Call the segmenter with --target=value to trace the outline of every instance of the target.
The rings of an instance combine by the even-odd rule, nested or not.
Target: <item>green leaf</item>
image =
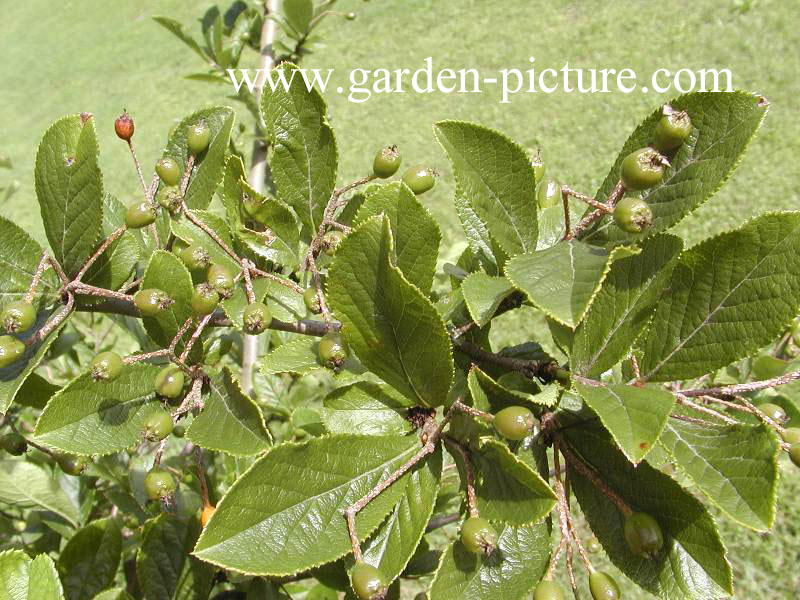
[[[211,566],[189,555],[201,531],[201,524],[195,515],[186,522],[166,513],[162,513],[145,524],[141,544],[136,555],[136,576],[145,598],[149,600],[206,600],[213,586],[215,569]]]
[[[352,231],[338,247],[335,260],[329,271],[327,293],[330,306],[343,325],[343,332],[353,350],[365,367],[412,400],[426,406],[438,406],[445,403],[453,377],[454,369],[449,339],[445,326],[433,305],[391,262],[393,240],[388,218],[374,217]]]
[[[322,420],[327,430],[333,434],[384,435],[401,435],[411,431],[411,425],[407,418],[408,399],[401,395],[388,385],[366,381],[360,381],[334,390],[323,400]]]
[[[633,464],[637,464],[649,453],[663,431],[675,403],[675,396],[666,390],[650,387],[639,387],[627,385],[591,385],[575,382],[576,389],[586,403],[598,416],[624,454]]]
[[[573,240],[569,240],[544,250],[518,256],[509,261],[506,266],[507,276],[516,288],[524,292],[532,303],[558,322],[573,329],[580,323],[598,291],[609,269],[612,258],[608,251]]]
[[[120,451],[131,447],[141,440],[144,420],[161,405],[155,396],[154,381],[160,367],[140,363],[124,366],[119,377],[111,381],[94,382],[90,374],[86,373],[73,380],[51,398],[38,420],[35,430],[36,440],[67,452],[83,455],[102,455]]]
[[[189,244],[195,244],[203,248],[211,258],[211,263],[227,267],[234,275],[242,270],[239,262],[235,260],[214,240],[200,227],[188,219],[184,214],[171,217],[171,230],[174,235]],[[232,249],[233,243],[228,225],[222,218],[210,212],[202,210],[195,210],[191,212],[195,218],[213,230],[228,247]]]
[[[518,526],[537,522],[547,515],[555,505],[556,497],[549,485],[525,463],[515,456],[505,444],[495,439],[484,437],[470,450],[470,459],[475,475],[475,491],[477,499],[477,506],[481,517],[494,521]],[[451,452],[462,476],[462,481],[466,481],[464,470],[463,458],[460,452]]]
[[[411,283],[418,287],[425,294],[429,293],[433,282],[441,237],[439,226],[427,210],[419,201],[411,190],[403,182],[392,182],[387,184],[370,186],[365,193],[365,199],[356,217],[354,225],[359,225],[371,217],[382,213],[389,219],[395,244],[395,253],[392,259],[395,265]]]
[[[699,92],[687,94],[673,100],[669,103],[674,109],[687,111],[695,128],[688,141],[669,157],[672,166],[668,168],[661,184],[644,192],[642,196],[649,204],[654,216],[653,223],[645,235],[668,229],[706,201],[722,186],[738,163],[750,140],[760,126],[769,108],[761,96],[738,91],[730,93]],[[594,198],[604,202],[619,179],[622,160],[633,151],[651,144],[655,128],[662,115],[660,106],[629,137],[610,172]],[[624,232],[614,225],[612,217],[606,217],[595,231],[585,238],[595,244],[611,244],[629,243],[643,236]]]
[[[489,276],[481,272],[476,272],[469,275],[462,283],[461,287],[467,307],[474,321],[479,327],[483,327],[492,319],[500,305],[515,290],[506,278]]]
[[[0,465],[0,501],[22,507],[40,507],[58,514],[75,526],[79,519],[77,508],[49,472],[34,463],[17,460],[1,460]]]
[[[499,274],[506,256],[491,237],[486,225],[478,216],[461,190],[456,185],[456,194],[454,198],[454,205],[470,248],[472,252],[484,270],[491,275]]]
[[[82,281],[90,285],[112,290],[118,290],[130,277],[136,264],[140,260],[141,247],[133,231],[126,231],[123,235],[109,246],[100,256],[83,277]],[[103,217],[101,227],[101,235],[106,238],[123,225],[126,209],[112,194],[106,193],[103,200]],[[83,297],[80,301],[85,302],[89,299]]]
[[[467,198],[477,217],[485,224],[490,234],[509,256],[536,250],[537,240],[537,206],[535,198],[535,178],[529,157],[521,147],[499,132],[476,124],[458,121],[439,121],[434,126],[435,135],[450,159],[457,186],[457,194]]]
[[[238,479],[218,504],[216,512],[199,539],[194,554],[202,560],[244,573],[269,576],[290,575],[337,559],[350,552],[351,548],[343,511],[365,495],[380,481],[411,458],[420,448],[417,436],[398,436],[384,437],[347,435],[316,438],[301,444],[286,443],[273,448]],[[403,495],[408,478],[407,474],[368,505],[356,518],[358,536],[361,541],[377,528]]]
[[[257,454],[269,447],[271,440],[260,409],[255,402],[243,394],[237,381],[233,379],[231,372],[226,368],[222,373],[212,378],[210,385],[210,394],[204,398],[204,406],[200,414],[194,418],[186,433],[186,437],[196,445],[207,449],[221,451],[236,456],[245,456]]]
[[[0,369],[0,412],[5,413],[11,405],[26,380],[40,364],[51,345],[58,337],[69,319],[69,316],[43,339],[26,346],[25,353],[19,360],[4,368]],[[23,334],[14,336],[23,341],[28,340],[37,334],[53,314],[48,311],[37,314],[37,321],[34,326]]]
[[[133,600],[132,598],[123,587],[117,587],[108,589],[101,592],[94,597],[93,600]]]
[[[661,442],[672,455],[679,466],[688,474],[709,500],[736,522],[759,531],[765,531],[772,527],[777,496],[779,443],[775,434],[765,425],[726,425],[711,423],[701,425],[674,420],[669,421],[661,437]]]
[[[53,560],[46,554],[40,554],[33,559],[20,550],[7,550],[0,553],[0,595],[6,600],[63,600],[64,596],[61,584]]]
[[[299,241],[299,232],[297,220],[293,212],[287,205],[276,198],[263,196],[249,185],[242,160],[239,156],[232,155],[228,160],[223,181],[223,200],[229,225],[235,237],[236,246],[241,254],[247,254],[253,258],[258,257],[289,266],[294,266],[298,263]],[[257,225],[258,230],[250,229],[246,223],[252,219],[244,212],[243,204],[245,196],[265,198],[265,204],[262,209],[266,220],[269,224],[268,229]]]
[[[35,175],[35,185],[45,231],[54,255],[68,276],[75,275],[96,247],[101,230],[103,191],[102,175],[98,165],[98,148],[93,117],[85,113],[60,118],[47,130],[40,143],[36,158]]]
[[[210,146],[199,157],[199,163],[195,162],[194,170],[189,183],[184,200],[189,209],[206,209],[210,203],[218,185],[222,180],[231,131],[236,116],[232,108],[219,106],[200,110],[182,120],[170,136],[161,157],[171,157],[177,162],[183,174],[186,170],[188,159],[187,139],[189,126],[204,120],[211,130]]]
[[[153,16],[153,20],[157,22],[183,42],[197,54],[202,58],[205,63],[209,59],[192,36],[184,31],[183,26],[179,21],[168,17],[160,16]]]
[[[192,316],[190,303],[193,292],[192,280],[189,271],[175,255],[169,252],[158,250],[152,256],[145,271],[140,289],[159,289],[167,293],[174,303],[156,317],[143,317],[142,321],[148,334],[159,347],[168,347],[183,324]],[[183,345],[183,340],[178,345],[176,350],[179,354]]]
[[[122,535],[116,520],[112,517],[95,520],[80,530],[72,537],[64,548],[58,560],[58,567],[61,574],[67,600],[82,600],[92,597],[112,584],[120,562],[122,546]]]
[[[608,275],[584,320],[576,332],[572,346],[571,365],[573,373],[591,377],[600,375],[625,357],[651,317],[662,295],[682,249],[682,240],[675,236],[663,234],[645,240],[640,254],[614,261]]]
[[[281,7],[284,16],[289,24],[298,34],[302,35],[308,32],[308,28],[314,12],[314,6],[312,0],[284,0]]]
[[[365,562],[379,568],[389,582],[400,576],[413,556],[423,536],[434,509],[439,488],[442,466],[442,456],[440,447],[411,472],[403,496],[380,527],[362,546],[362,550]]]
[[[471,366],[467,380],[468,388],[473,401],[473,406],[485,412],[495,413],[510,406],[525,406],[534,412],[539,412],[543,404],[550,406],[549,395],[528,393],[528,392],[510,388],[500,384],[478,367]]]
[[[640,365],[642,377],[654,381],[670,381],[704,375],[752,353],[777,337],[800,310],[800,212],[764,214],[740,228],[707,240],[683,253],[669,283],[670,293],[660,300],[648,332],[641,346],[644,355]]]
[[[565,414],[558,420],[569,443],[609,487],[622,496],[633,509],[650,514],[660,524],[664,537],[664,547],[656,559],[643,558],[632,553],[623,537],[624,517],[617,507],[589,481],[573,469],[568,469],[574,492],[589,523],[613,563],[637,584],[652,593],[668,600],[692,599],[709,600],[732,594],[732,573],[713,518],[697,499],[667,475],[655,469],[645,462],[634,467],[614,445],[608,435],[596,422]]]
[[[483,558],[469,552],[460,541],[452,542],[443,555],[429,592],[430,600],[485,600],[491,598],[501,598],[505,600],[518,600],[526,596],[542,577],[548,565],[551,549],[551,538],[546,525],[542,523],[522,526],[503,525],[497,528],[499,533],[498,548],[489,558]]]
[[[317,89],[308,90],[295,65],[284,63],[268,73],[269,80],[265,86],[261,101],[261,110],[272,149],[270,165],[279,198],[295,210],[303,226],[303,239],[307,241],[315,235],[322,220],[323,212],[334,189],[338,164],[338,151],[333,131],[327,121],[327,106]],[[287,91],[279,80],[282,76],[289,85]]]
[[[43,253],[42,248],[23,230],[14,223],[0,216],[0,305],[4,305],[13,301],[21,300],[26,294]],[[43,309],[58,301],[59,281],[52,268],[48,268],[42,275],[35,299],[36,308]]]

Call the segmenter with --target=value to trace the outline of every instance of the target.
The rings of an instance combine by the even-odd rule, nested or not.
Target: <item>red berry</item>
[[[126,141],[130,141],[134,133],[134,122],[125,109],[122,114],[115,120],[115,132],[118,137]]]

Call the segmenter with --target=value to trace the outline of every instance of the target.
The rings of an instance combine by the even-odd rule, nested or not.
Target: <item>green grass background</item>
[[[538,68],[560,68],[566,60],[572,67],[632,69],[645,78],[658,68],[730,68],[737,88],[759,92],[771,101],[770,115],[727,186],[676,229],[696,241],[768,209],[798,209],[800,174],[800,63],[797,3],[784,0],[681,0],[662,2],[503,0],[374,0],[368,3],[341,0],[337,9],[359,11],[356,22],[329,19],[321,30],[328,48],[309,57],[304,66],[336,69],[334,84],[347,88],[349,68],[420,68],[425,57],[434,56],[435,67],[477,68],[487,75],[503,67],[527,69],[532,55]],[[183,75],[204,69],[200,59],[148,18],[159,13],[174,16],[199,33],[196,20],[211,3],[147,0],[124,2],[28,0],[4,5],[0,43],[0,151],[13,160],[13,172],[0,171],[0,187],[17,178],[21,188],[0,211],[44,241],[33,183],[33,166],[37,144],[47,126],[65,113],[94,112],[99,132],[105,187],[127,203],[138,195],[137,179],[125,146],[113,135],[113,121],[124,106],[135,116],[138,153],[147,169],[161,152],[169,127],[202,104],[227,103],[228,88],[184,80]],[[333,91],[327,95],[341,153],[341,183],[367,173],[375,150],[388,143],[398,143],[407,162],[431,162],[444,174],[441,183],[422,199],[442,224],[448,247],[461,239],[451,201],[453,186],[446,158],[433,139],[431,123],[446,118],[475,120],[505,132],[526,147],[542,149],[550,173],[574,188],[594,193],[623,142],[639,120],[673,95],[636,92],[629,94],[517,94],[510,104],[500,104],[499,89],[488,89],[482,94],[413,94],[376,95],[365,104],[355,104]],[[738,598],[791,598],[800,593],[796,568],[800,544],[797,472],[785,468],[784,499],[775,533],[760,535],[721,523],[737,574]]]

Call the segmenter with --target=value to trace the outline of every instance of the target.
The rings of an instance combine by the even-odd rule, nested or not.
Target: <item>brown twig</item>
[[[136,154],[133,144],[132,139],[128,139],[127,141],[130,152],[133,159],[140,182],[145,196],[145,200],[149,203],[152,203],[152,198],[149,194],[149,190],[145,183],[141,166]]]
[[[681,394],[676,394],[676,398],[678,403],[698,412],[709,415],[729,425],[737,425],[739,422],[713,409],[695,403]]]
[[[613,210],[617,202],[621,199],[625,192],[625,186],[620,179],[611,192],[605,204],[602,208],[597,208],[583,218],[574,229],[570,237],[575,238],[579,237],[582,233],[597,221]]]
[[[719,387],[682,390],[681,394],[688,397],[699,396],[734,396],[742,394],[776,387],[794,382],[800,380],[800,369],[777,377],[771,379]]]
[[[76,280],[71,283],[67,286],[67,290],[71,291],[79,295],[89,295],[114,299],[126,302],[133,302],[133,296],[123,293],[82,283]]]
[[[73,310],[75,298],[73,292],[67,291],[67,300],[62,309],[38,331],[24,342],[25,346],[30,346],[44,339],[66,319]]]
[[[190,154],[188,158],[187,164],[180,186],[181,197],[185,198],[186,193],[188,186],[189,181],[193,168],[195,160],[195,155]]]
[[[213,317],[213,314],[208,314],[200,322],[189,340],[186,344],[179,358],[179,363],[185,364],[187,358],[193,346],[202,334],[203,331]]]
[[[110,245],[123,235],[127,229],[126,226],[123,225],[110,234],[101,244],[83,266],[75,277],[73,282],[80,282],[82,278],[89,269]]]
[[[239,264],[241,264],[241,259],[213,229],[208,226],[195,216],[184,202],[182,205],[182,211],[191,222],[201,229],[208,235],[232,258]]]
[[[494,421],[494,415],[477,409],[471,406],[465,404],[460,400],[455,400],[452,405],[452,410],[456,410],[490,422]]]
[[[448,437],[444,437],[444,443],[453,448],[460,454],[464,465],[465,479],[464,483],[468,515],[471,517],[479,517],[479,512],[477,506],[474,472],[471,463],[470,451],[453,438]]]
[[[132,364],[156,358],[160,358],[172,355],[169,349],[162,349],[160,350],[127,356],[123,358],[123,364]]]
[[[453,342],[454,348],[465,354],[476,361],[492,364],[511,371],[516,371],[531,379],[540,379],[546,381],[552,381],[564,374],[555,362],[549,361],[534,361],[502,356],[485,350],[474,344],[465,340],[454,339]]]
[[[39,262],[33,276],[28,290],[23,298],[25,302],[32,303],[34,299],[43,274],[50,261],[48,253],[44,253]]]

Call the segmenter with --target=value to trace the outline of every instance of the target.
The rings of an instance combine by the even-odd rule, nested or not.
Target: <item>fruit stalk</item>
[[[48,265],[50,259],[48,254],[44,252],[39,262],[35,271],[28,290],[23,298],[24,301],[28,303],[32,303],[35,297],[42,276]]]

